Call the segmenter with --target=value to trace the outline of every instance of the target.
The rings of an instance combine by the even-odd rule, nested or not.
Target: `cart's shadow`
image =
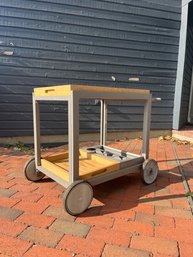
[[[186,197],[181,175],[177,167],[172,164],[177,160],[167,160],[168,164],[171,163],[172,167],[168,170],[161,170],[158,175],[156,182],[150,185],[145,185],[142,181],[140,173],[131,174],[99,185],[94,187],[94,199],[92,203],[90,208],[80,216],[84,217],[95,216],[102,216],[119,217],[128,220],[132,217],[132,212],[145,212],[153,214],[155,210],[154,208],[165,207],[170,207],[168,208],[177,207],[182,208],[189,209],[188,199]],[[190,177],[193,177],[193,159],[182,159],[180,160],[183,164],[182,167],[185,173],[187,181],[188,181]],[[165,162],[165,160],[157,162],[159,163]]]

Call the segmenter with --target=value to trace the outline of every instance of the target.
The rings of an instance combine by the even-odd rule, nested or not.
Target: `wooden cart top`
[[[89,92],[106,92],[117,93],[136,94],[150,94],[150,90],[136,89],[123,88],[105,87],[94,86],[78,85],[61,85],[59,86],[53,86],[49,87],[35,88],[34,91],[34,96],[38,96],[36,97],[43,96],[70,96],[71,92],[74,91],[80,92],[84,91]]]

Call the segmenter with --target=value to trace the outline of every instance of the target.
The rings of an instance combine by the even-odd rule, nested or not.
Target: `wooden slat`
[[[69,177],[68,172],[63,169],[60,167],[51,162],[50,162],[45,159],[41,159],[41,165],[44,169],[45,168],[56,175],[60,178],[65,181],[69,181]]]
[[[90,154],[83,150],[80,150],[79,165],[79,174],[81,178],[85,179],[105,173],[112,172],[119,169],[120,168],[120,164],[118,161],[110,160],[102,156],[100,156],[96,154]],[[66,151],[66,153],[53,156],[49,156],[44,159],[41,160],[41,164],[43,168],[45,168],[59,177],[64,180],[67,181],[69,180],[69,165],[68,154]]]
[[[61,86],[47,87],[39,88],[35,88],[34,91],[35,96],[69,96],[71,92],[71,91],[75,91],[79,92],[83,91],[90,92],[112,92],[116,94],[117,93],[137,94],[148,94],[151,92],[148,90],[134,89],[122,88],[102,87],[93,86],[77,85],[59,85]]]

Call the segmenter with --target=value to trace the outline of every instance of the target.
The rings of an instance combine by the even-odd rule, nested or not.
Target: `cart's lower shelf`
[[[93,154],[89,153],[85,150],[80,150],[79,153],[79,175],[81,179],[88,179],[94,176],[96,176],[105,173],[111,172],[119,169],[120,167],[120,162],[108,158],[104,156],[101,156],[97,154]],[[46,169],[53,173],[62,179],[66,181],[69,181],[69,165],[68,152],[64,152],[66,153],[55,155],[49,156],[43,159],[41,159],[41,166]]]

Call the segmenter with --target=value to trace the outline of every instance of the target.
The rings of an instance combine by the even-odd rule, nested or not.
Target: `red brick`
[[[193,228],[193,220],[189,220],[181,218],[175,218],[175,222],[176,228],[180,229],[184,230],[182,229],[188,230]]]
[[[140,213],[136,213],[136,217],[135,220],[139,222],[142,222],[149,223],[155,226],[161,226],[174,227],[174,218],[163,216],[157,215],[153,215],[145,213],[144,213],[138,212]]]
[[[126,220],[134,220],[135,216],[135,212],[134,211],[118,209],[119,208],[112,208],[102,207],[101,211],[101,215],[102,215],[106,217],[114,218],[118,218]]]
[[[25,185],[29,185],[33,183],[33,182],[30,181],[25,178],[17,177],[18,178],[14,178],[10,181],[16,184]]]
[[[0,257],[10,257],[10,256],[3,254],[0,253]]]
[[[92,257],[100,257],[103,249],[104,247],[104,243],[101,241],[96,240],[88,239],[77,237],[66,235],[65,235],[59,243],[57,247],[58,249],[62,249],[70,251],[79,254],[77,253],[81,253],[90,256],[91,252],[92,253]]]
[[[6,254],[10,256],[19,257],[23,256],[24,253],[30,248],[32,244],[28,242],[21,240],[17,238],[13,238],[5,235],[1,235],[0,240],[0,251],[2,254]]]
[[[36,193],[41,194],[42,194],[48,197],[52,196],[56,197],[60,196],[63,192],[64,191],[54,189],[50,189],[46,188],[45,189],[40,187],[40,189],[39,187],[37,191],[36,189]]]
[[[168,185],[168,187],[170,191],[170,193],[175,194],[184,194],[185,192],[184,187],[182,183],[183,182],[181,182],[177,183]]]
[[[55,218],[48,216],[44,215],[36,214],[29,212],[25,212],[14,221],[16,222],[20,222],[28,225],[32,225],[38,227],[46,228],[50,226],[53,222],[55,219]]]
[[[116,219],[113,228],[115,229],[123,231],[136,235],[136,234],[140,234],[149,236],[153,236],[153,226],[149,224],[141,222],[131,221],[124,221]]]
[[[189,205],[187,197],[182,197],[180,198],[172,199],[172,204],[174,208],[178,208],[190,210],[190,205]]]
[[[191,186],[193,186],[193,178],[189,177],[191,178],[188,178],[188,184]],[[192,164],[193,166],[193,163]]]
[[[111,228],[113,225],[114,219],[108,217],[98,216],[92,216],[88,217],[79,217],[75,220],[78,222],[88,224],[99,227],[107,228]]]
[[[189,257],[193,255],[193,244],[185,243],[180,242],[179,245],[180,253],[180,257]]]
[[[21,200],[5,197],[0,197],[0,206],[8,207],[12,207]]]
[[[100,193],[99,191],[99,199],[94,198],[93,199],[92,204],[91,202],[91,206],[96,206],[100,207],[99,206],[101,207],[106,206],[108,208],[119,208],[120,206],[120,199],[118,200],[112,200],[114,199],[109,200],[108,198],[103,198],[101,201],[99,200],[100,198]]]
[[[165,197],[149,197],[151,198],[140,199],[139,202],[145,204],[157,206],[170,207],[172,207],[172,203],[171,200],[165,199]]]
[[[11,181],[6,182],[8,181],[0,181],[0,188],[3,188],[8,189],[14,185],[16,184],[11,180]]]
[[[191,211],[181,209],[173,208],[164,207],[156,206],[155,209],[155,214],[157,215],[161,215],[175,218],[179,218],[192,219],[192,216]]]
[[[49,206],[55,206],[61,208],[63,208],[63,202],[61,198],[53,196],[48,196],[50,197],[45,196],[41,198],[38,202],[38,203],[43,204],[47,204]]]
[[[0,171],[0,181],[4,182],[2,181],[7,182],[8,182],[12,180],[13,178],[9,176],[4,176]],[[1,162],[0,164],[0,169],[2,169]]]
[[[113,244],[121,246],[128,246],[129,244],[131,235],[128,233],[121,231],[113,229],[104,229],[92,228],[87,237],[88,238],[96,239],[97,240],[101,240],[105,242],[106,243]]]
[[[121,247],[113,245],[105,245],[104,251],[103,252],[102,257],[151,257],[151,254],[149,252],[141,250],[124,247]]]
[[[31,202],[36,202],[41,198],[42,198],[43,195],[39,194],[36,194],[34,191],[33,194],[29,192],[18,192],[16,193],[11,197],[15,199],[23,200]]]
[[[59,190],[63,192],[65,189],[62,185],[58,184],[54,185],[53,185],[52,189],[57,190]]]
[[[21,233],[27,226],[23,224],[19,224],[12,221],[6,220],[4,220],[0,219],[0,233],[2,234],[6,234],[4,235],[15,237]]]
[[[16,208],[20,210],[27,211],[27,212],[39,214],[43,212],[48,206],[47,204],[43,204],[45,205],[38,203],[34,202],[36,203],[34,203],[26,201],[23,201],[19,202],[16,206],[15,204],[15,208]]]
[[[144,250],[152,252],[155,254],[159,253],[161,254],[170,255],[178,257],[179,255],[177,242],[175,241],[159,238],[143,236],[135,236],[131,239],[131,243],[130,247]]]
[[[144,204],[148,203],[146,204],[150,203],[151,205],[151,199],[155,199],[155,192],[152,192],[148,190],[147,191],[143,189],[143,190],[141,189],[139,198],[138,199],[140,203],[146,203]]]
[[[175,256],[163,254],[156,253],[158,254],[154,254],[153,257],[175,257]]]
[[[140,203],[124,202],[122,202],[120,208],[122,210],[127,210],[135,212],[142,212],[150,214],[154,214],[154,206],[146,204]]]
[[[19,238],[27,241],[32,242],[36,244],[40,244],[49,247],[55,247],[64,234],[62,233],[57,233],[53,231],[48,230],[48,229],[32,227],[28,227],[27,229],[22,232],[19,236]]]
[[[107,199],[108,199],[110,203],[111,200],[115,201],[116,200],[123,199],[121,200],[126,199],[128,200],[128,197],[130,201],[132,200],[136,200],[139,194],[139,190],[134,190],[137,191],[133,193],[135,194],[131,195],[131,198],[128,194],[128,191],[127,193],[125,188],[124,190],[121,186],[117,188],[113,188],[115,189],[113,190],[107,195]]]
[[[38,187],[34,184],[24,185],[21,184],[17,184],[15,185],[10,189],[15,190],[21,192],[25,192],[28,193],[26,192],[31,192],[35,191]]]
[[[72,253],[63,250],[61,251],[56,249],[44,247],[45,246],[40,246],[36,245],[24,254],[24,257],[72,257]]]
[[[9,175],[11,172],[11,171],[7,165],[5,167],[1,167],[1,170],[0,177],[4,177]]]
[[[159,237],[180,241],[182,242],[193,243],[193,232],[192,228],[190,228],[187,230],[180,228],[171,228],[161,227],[157,227],[155,231],[156,236]]]

